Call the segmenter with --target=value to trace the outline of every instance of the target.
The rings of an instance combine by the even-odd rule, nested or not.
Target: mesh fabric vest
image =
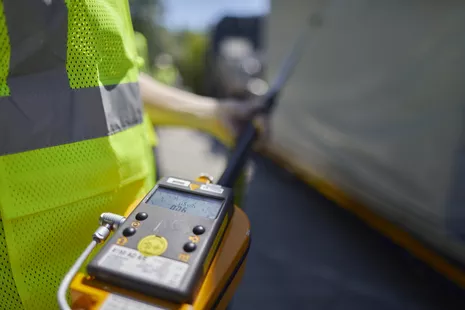
[[[60,281],[74,261],[89,242],[97,226],[100,213],[108,211],[122,214],[129,204],[153,187],[154,171],[152,154],[153,138],[150,127],[143,113],[137,81],[137,58],[128,6],[124,0],[47,0],[5,0],[0,3],[0,290],[0,309],[57,309],[56,294]]]

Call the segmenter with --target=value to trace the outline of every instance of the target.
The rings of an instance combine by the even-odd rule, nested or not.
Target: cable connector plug
[[[126,219],[125,217],[116,214],[110,213],[102,213],[99,221],[101,226],[95,231],[92,237],[95,242],[99,243],[103,243],[107,239],[110,234],[112,230],[116,230],[121,224],[123,224]]]
[[[92,236],[92,239],[98,243],[103,243],[107,239],[110,234],[111,230],[111,225],[107,224],[101,226],[96,230]]]
[[[117,214],[111,213],[102,213],[100,216],[100,225],[104,226],[104,225],[108,224],[110,225],[112,230],[116,230],[119,226],[123,224],[126,219],[125,217]]]

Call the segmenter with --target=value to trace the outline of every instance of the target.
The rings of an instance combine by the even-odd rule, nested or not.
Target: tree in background
[[[129,2],[130,6],[132,21],[135,32],[139,33],[145,38],[146,42],[145,41],[147,52],[147,61],[146,65],[148,70],[153,68],[154,63],[156,56],[163,51],[162,41],[160,37],[161,27],[158,22],[162,19],[164,13],[163,2],[159,0],[130,0]],[[141,39],[136,36],[136,40]]]
[[[201,34],[188,31],[180,32],[172,32],[161,25],[164,13],[163,1],[159,0],[129,0],[133,24],[134,29],[136,33],[136,43],[140,57],[144,58],[146,64],[140,69],[156,78],[161,76],[166,77],[168,73],[176,72],[182,77],[174,79],[177,81],[183,80],[183,85],[176,84],[177,86],[189,89],[191,91],[198,93],[202,92],[205,61],[204,60],[207,43],[207,38]],[[156,61],[165,55],[169,55],[173,58],[172,69],[165,66],[159,68]],[[160,82],[166,82],[166,78],[162,78]]]
[[[175,56],[177,64],[185,85],[192,91],[196,93],[203,93],[203,86],[205,66],[205,55],[208,43],[208,38],[203,34],[189,31],[185,31],[179,34],[179,45],[178,50]]]

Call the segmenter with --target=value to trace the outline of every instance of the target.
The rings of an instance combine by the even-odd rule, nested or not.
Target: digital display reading
[[[170,190],[165,188],[159,187],[147,202],[149,204],[183,213],[190,214],[211,219],[216,219],[223,202],[223,200],[211,198],[179,191]]]

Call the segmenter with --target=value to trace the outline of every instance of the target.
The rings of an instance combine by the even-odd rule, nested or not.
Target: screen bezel
[[[174,212],[181,214],[184,214],[201,218],[208,220],[216,220],[221,213],[223,208],[226,201],[225,197],[219,197],[215,195],[210,195],[206,193],[175,187],[167,186],[163,184],[160,184],[152,191],[148,194],[146,199],[144,199],[144,203],[150,206],[156,207]],[[156,205],[149,202],[159,189],[166,190],[170,191],[174,193],[177,192],[181,194],[187,194],[192,196],[196,196],[200,198],[201,201],[203,197],[204,198],[209,199],[213,201],[218,201],[220,205],[218,209],[217,213],[214,218],[194,214],[185,212],[185,213]]]

